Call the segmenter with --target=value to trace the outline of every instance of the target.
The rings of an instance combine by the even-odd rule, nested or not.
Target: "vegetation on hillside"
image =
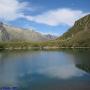
[[[60,37],[56,40],[59,40],[62,45],[62,42],[64,46],[75,47],[90,47],[90,15],[88,15],[75,22],[74,26],[71,28],[65,33]]]
[[[8,50],[8,48],[11,49],[16,49],[14,48],[19,49],[25,49],[34,48],[38,48],[42,49],[46,47],[61,47],[59,48],[66,47],[90,47],[90,15],[88,15],[75,22],[74,26],[71,28],[65,33],[60,37],[55,40],[52,40],[40,42],[28,42],[21,40],[23,41],[16,41],[18,40],[14,41],[4,41],[0,42],[0,48],[3,49],[7,48]]]

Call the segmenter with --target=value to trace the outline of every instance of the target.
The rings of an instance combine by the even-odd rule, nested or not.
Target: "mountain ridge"
[[[43,40],[42,35],[43,34],[38,33],[40,34],[35,33],[33,30],[31,31],[19,29],[19,32],[17,32],[18,30],[17,31],[15,27],[12,31],[11,27],[7,26],[9,27],[5,26],[7,27],[4,26],[4,28],[6,28],[8,32],[5,33],[8,33],[4,35],[3,33],[4,36],[10,34],[8,35],[13,36],[8,38],[10,38],[14,37],[15,38],[15,42],[11,42],[14,40],[10,40],[12,41],[8,40],[10,41],[6,40],[7,41],[9,42],[4,43],[6,42],[0,42],[0,48],[4,48],[2,49],[8,48],[12,48],[12,50],[16,48],[22,48],[20,49],[25,48],[23,49],[27,48],[28,49],[30,47],[36,48],[37,47],[40,49],[50,49],[65,48],[90,48],[90,14],[88,15],[84,16],[86,17],[81,18],[75,22],[75,24],[66,32],[61,36],[59,38],[53,39],[51,40],[51,36],[49,35],[44,36],[46,35],[43,36],[48,38],[47,39],[47,41],[45,37]],[[28,39],[29,36],[29,38],[33,36],[34,36],[33,39],[35,39],[36,41],[35,40],[33,44],[33,41],[32,43],[30,39],[28,40],[24,40],[24,39]],[[41,38],[39,39],[42,39],[40,43],[40,40],[37,40],[37,39],[37,36]],[[17,38],[22,40],[21,41],[19,40],[20,41],[19,43],[17,39],[16,41],[16,37],[19,37]],[[2,36],[1,32],[0,34],[1,34],[0,36]],[[5,30],[3,29],[4,30],[0,30],[1,31]],[[7,39],[6,37],[5,39]],[[50,39],[48,39],[49,37]],[[22,31],[24,32],[21,32]],[[32,34],[33,33],[35,34]],[[25,38],[24,37],[25,35]]]
[[[0,38],[1,41],[33,41],[31,42],[45,41],[55,39],[53,36],[54,35],[50,35],[53,37],[50,37],[50,38],[45,35],[41,34],[41,33],[36,31],[32,29],[24,29],[12,26],[11,26],[4,24],[1,22],[0,25],[0,31],[4,31],[3,30],[6,32],[1,34],[0,32],[0,34],[1,40]],[[5,37],[7,36],[4,35],[7,34],[9,38],[10,39],[8,40],[9,39]],[[5,38],[7,39],[3,40],[2,37],[4,37]]]
[[[82,46],[87,46],[85,47],[90,46],[90,14],[89,14],[85,16],[76,21],[75,22],[74,27],[73,25],[70,29],[57,39],[58,40],[63,41],[68,43],[67,46],[71,46],[75,47]]]

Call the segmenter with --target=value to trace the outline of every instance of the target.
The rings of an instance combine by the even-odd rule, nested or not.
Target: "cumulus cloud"
[[[20,2],[17,0],[0,0],[0,19],[5,20],[10,20],[8,21],[13,20],[14,20],[23,16],[24,14],[23,15],[22,10],[24,10],[26,8],[27,4],[27,2]]]
[[[19,18],[23,18],[29,21],[33,21],[34,22],[48,25],[53,26],[55,26],[63,24],[65,25],[65,24],[70,26],[74,24],[75,21],[81,17],[82,17],[87,14],[80,10],[74,10],[67,8],[61,8],[54,10],[50,10],[46,12],[44,12],[38,15],[33,16],[29,15],[30,16],[25,15],[25,11],[24,13],[25,10],[29,11],[27,10],[32,11],[33,9],[31,5],[30,7],[30,4],[26,2],[19,2],[19,0],[0,0],[0,20],[10,21],[11,20],[15,20]]]
[[[88,13],[84,13],[83,11],[79,10],[74,10],[66,8],[61,8],[63,9],[52,10],[45,12],[39,15],[33,16],[25,16],[26,19],[30,21],[37,22],[35,23],[40,23],[52,26],[56,26],[61,24],[65,24],[70,26],[73,25],[75,21],[81,17],[82,17]]]

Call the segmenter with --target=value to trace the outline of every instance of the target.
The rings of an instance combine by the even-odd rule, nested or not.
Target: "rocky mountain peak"
[[[85,30],[90,30],[90,14],[88,14],[88,15],[83,17],[75,22],[74,27],[81,27],[82,30],[87,31]]]

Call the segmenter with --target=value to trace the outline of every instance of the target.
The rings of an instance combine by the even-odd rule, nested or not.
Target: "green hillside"
[[[88,15],[84,17],[75,22],[74,26],[72,27],[65,33],[60,37],[56,40],[59,40],[62,45],[62,42],[64,46],[68,46],[72,47],[70,46],[75,47],[83,47],[81,46],[86,47],[90,47],[90,15]]]

